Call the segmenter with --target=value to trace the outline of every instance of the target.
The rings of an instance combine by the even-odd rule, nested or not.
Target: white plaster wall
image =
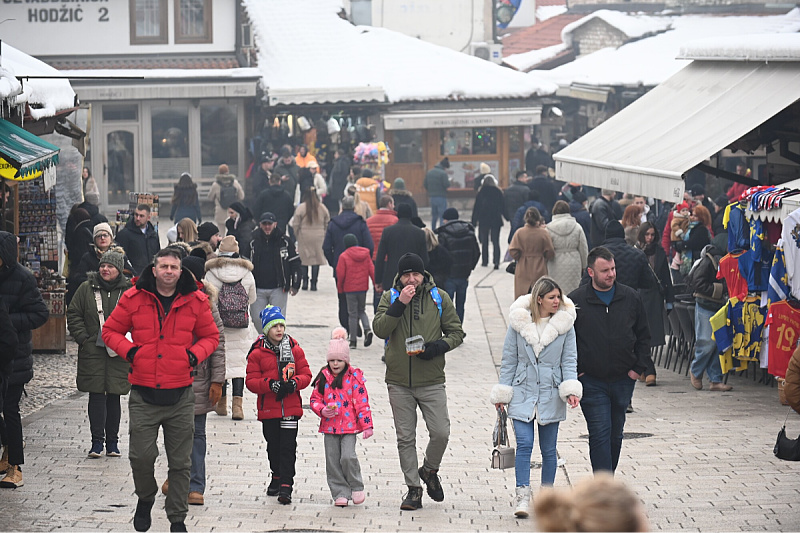
[[[168,45],[131,45],[129,4],[128,0],[84,0],[80,2],[64,2],[40,0],[34,3],[27,0],[0,0],[0,39],[30,55],[39,56],[108,55],[178,53],[227,52],[234,51],[237,28],[235,22],[236,2],[229,0],[212,0],[212,20],[213,42],[208,44],[174,44],[174,1],[168,0]]]

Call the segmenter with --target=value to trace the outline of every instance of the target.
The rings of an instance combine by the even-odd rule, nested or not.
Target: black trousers
[[[9,455],[8,460],[10,465],[20,465],[24,464],[23,440],[23,432],[21,420],[19,404],[24,390],[24,385],[8,385],[4,398],[3,407],[3,424],[0,424],[0,440],[4,445],[8,447]]]
[[[482,251],[482,264],[484,265],[488,264],[489,252],[489,239],[491,235],[491,241],[493,245],[493,265],[499,265],[501,253],[499,239],[500,227],[488,227],[483,225],[479,225],[479,239],[481,243]]]
[[[104,442],[115,444],[118,442],[118,436],[121,417],[120,395],[104,393],[89,393],[88,412],[92,442]]]
[[[311,271],[311,282],[315,284],[318,280],[318,278],[320,267],[319,265],[313,265],[310,267]],[[303,265],[301,266],[302,274],[302,281],[307,282],[309,278],[309,266]]]
[[[244,383],[244,378],[232,378],[231,380],[233,389],[232,394],[235,397],[243,397]],[[227,396],[227,380],[223,384],[223,396]]]
[[[267,454],[273,476],[279,477],[282,485],[288,485],[292,486],[295,473],[297,438],[298,431],[297,427],[298,421],[294,420],[290,421],[279,419],[262,419],[263,434],[267,443]],[[285,427],[291,425],[295,427]]]

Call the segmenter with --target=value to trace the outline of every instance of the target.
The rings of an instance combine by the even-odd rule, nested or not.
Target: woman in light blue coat
[[[576,317],[575,306],[562,292],[557,283],[551,278],[544,276],[535,283],[530,294],[519,297],[511,306],[509,316],[510,325],[505,340],[498,384],[492,389],[490,401],[496,405],[507,404],[509,416],[513,422],[517,445],[515,466],[516,480],[515,515],[519,517],[528,517],[531,492],[530,481],[530,462],[534,439],[534,428],[538,425],[539,445],[542,456],[541,486],[553,486],[557,465],[556,447],[559,422],[566,419],[566,405],[576,408],[582,396],[582,386],[577,377],[577,350],[573,325]]]

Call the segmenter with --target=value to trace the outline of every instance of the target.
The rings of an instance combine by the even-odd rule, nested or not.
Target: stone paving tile
[[[447,355],[448,395],[453,434],[440,472],[447,497],[441,504],[424,497],[424,508],[416,512],[401,512],[398,507],[404,491],[380,358],[382,343],[352,351],[352,363],[365,371],[376,425],[375,437],[357,444],[368,497],[365,505],[334,509],[325,480],[322,440],[315,415],[309,411],[300,423],[296,487],[293,505],[283,506],[265,494],[269,473],[261,427],[255,419],[255,396],[246,391],[244,422],[209,413],[206,506],[191,506],[186,525],[198,531],[264,531],[308,529],[318,531],[527,531],[535,529],[535,520],[517,520],[512,516],[513,470],[498,471],[488,468],[495,411],[486,398],[496,380],[509,306],[513,300],[513,275],[478,266],[471,279],[465,322],[465,345]],[[719,394],[693,390],[684,374],[659,368],[658,387],[637,386],[625,433],[647,433],[653,436],[625,440],[618,475],[639,494],[650,517],[652,530],[720,531],[797,530],[800,525],[800,464],[777,461],[770,451],[787,409],[777,403],[777,391],[743,377],[731,376],[732,393]],[[34,531],[130,530],[135,498],[127,458],[88,460],[87,396],[74,391],[74,343],[69,343],[68,355],[37,357],[36,377],[23,404],[26,441],[25,487],[2,491],[2,507],[13,515],[16,529]],[[314,372],[322,366],[329,333],[337,319],[335,290],[329,268],[322,268],[319,292],[303,292],[290,299],[287,312],[289,332],[299,340]],[[565,487],[591,475],[585,422],[578,408],[560,426],[558,453],[566,463],[557,470],[556,487]],[[153,512],[153,530],[168,530],[160,494]],[[163,451],[155,466],[159,483],[166,477],[166,461]],[[421,416],[418,429],[418,449],[426,442]],[[789,434],[800,432],[800,419],[789,420]],[[123,402],[122,436],[127,433],[127,403]],[[540,472],[536,467],[531,472],[535,493]]]

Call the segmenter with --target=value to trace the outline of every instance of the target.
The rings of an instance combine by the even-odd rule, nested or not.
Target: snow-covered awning
[[[684,173],[766,121],[800,98],[800,62],[758,62],[694,61],[678,73],[555,155],[557,179],[677,202],[682,199]],[[800,46],[794,55],[800,57]]]
[[[383,114],[384,128],[388,130],[421,129],[464,127],[528,126],[541,123],[541,105],[522,108],[471,109],[432,111],[415,111]]]
[[[263,88],[268,95],[280,94],[285,102],[301,104],[374,101],[377,90],[384,91],[380,102],[447,101],[524,98],[555,93],[556,86],[533,75],[527,75],[478,58],[379,27],[355,26],[339,16],[342,6],[341,0],[306,0],[299,9],[297,3],[283,0],[242,0],[243,5],[253,28]]]
[[[76,96],[67,79],[42,79],[43,76],[60,77],[62,73],[43,62],[3,42],[0,45],[0,66],[5,72],[1,73],[2,77],[11,76],[21,80],[21,92],[9,82],[4,83],[0,77],[0,99],[6,99],[9,106],[21,106],[27,104],[31,117],[36,120],[55,116],[61,112],[72,109],[77,105]]]

